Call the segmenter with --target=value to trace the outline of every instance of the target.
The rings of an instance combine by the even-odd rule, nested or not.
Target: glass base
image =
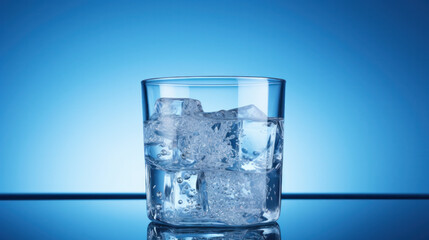
[[[147,239],[150,240],[167,239],[171,240],[188,239],[244,239],[253,240],[260,239],[279,240],[281,239],[279,227],[277,223],[261,226],[256,227],[240,228],[210,228],[176,227],[168,226],[156,223],[152,223],[148,226],[147,233]]]
[[[147,206],[149,219],[174,226],[207,226],[214,227],[231,226],[236,227],[261,225],[275,222],[279,218],[281,201],[280,178],[280,169],[275,169],[270,171],[254,173],[219,170],[208,171],[196,170],[191,171],[183,170],[169,171],[147,164]]]

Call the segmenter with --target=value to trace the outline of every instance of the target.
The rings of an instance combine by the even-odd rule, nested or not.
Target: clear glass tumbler
[[[144,132],[144,144],[146,167],[146,186],[148,217],[152,220],[178,226],[246,226],[262,224],[276,221],[280,215],[283,147],[283,128],[285,89],[285,81],[281,79],[257,77],[173,77],[142,80]]]

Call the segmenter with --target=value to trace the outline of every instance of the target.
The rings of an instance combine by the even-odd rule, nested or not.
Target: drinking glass
[[[283,132],[285,88],[285,80],[276,78],[256,77],[172,77],[142,80],[144,132],[144,147],[146,167],[146,188],[148,217],[154,221],[179,226],[249,226],[277,221],[280,213],[283,152]]]

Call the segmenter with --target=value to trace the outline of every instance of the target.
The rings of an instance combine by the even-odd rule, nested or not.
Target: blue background
[[[286,157],[283,188],[285,192],[429,193],[429,40],[429,2],[423,1],[227,1],[2,1],[0,5],[0,192],[138,192],[144,190],[144,169],[140,80],[152,77],[187,75],[250,75],[287,78],[286,101]]]

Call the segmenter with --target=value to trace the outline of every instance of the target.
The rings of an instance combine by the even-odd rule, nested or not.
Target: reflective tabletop
[[[0,239],[429,239],[429,200],[388,200],[374,199],[370,200],[300,199],[288,199],[282,200],[282,214],[276,224],[250,228],[215,229],[211,228],[177,228],[151,223],[146,216],[146,200],[122,199],[120,200],[6,200],[0,201]]]

